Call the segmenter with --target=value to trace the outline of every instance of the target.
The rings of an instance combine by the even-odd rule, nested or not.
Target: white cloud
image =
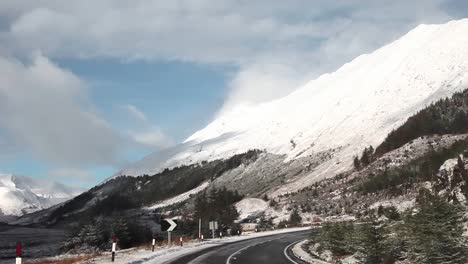
[[[135,142],[145,146],[148,147],[160,149],[161,148],[166,148],[172,146],[174,143],[174,141],[159,129],[155,128],[151,129],[144,132],[131,132],[130,134],[135,141]]]
[[[0,110],[0,128],[3,144],[7,144],[9,151],[25,152],[31,154],[37,159],[55,164],[77,166],[87,166],[116,164],[119,162],[120,148],[123,140],[94,110],[87,100],[85,85],[75,75],[56,66],[45,57],[39,54],[33,58],[32,63],[24,63],[9,57],[0,57]],[[8,155],[4,149],[0,149],[1,154]]]
[[[65,178],[69,179],[71,178],[80,180],[84,180],[89,179],[93,176],[89,171],[81,169],[75,168],[56,168],[49,171],[48,176],[52,177],[53,178]]]
[[[148,119],[144,113],[139,109],[135,106],[130,104],[127,104],[122,107],[127,110],[131,115],[141,122],[145,123],[145,124],[149,122]]]
[[[0,14],[7,25],[0,38],[4,50],[19,55],[32,50],[39,50],[50,57],[77,57],[84,58],[105,57],[123,60],[176,60],[210,64],[233,64],[239,66],[239,71],[233,78],[229,85],[231,91],[228,95],[222,111],[226,111],[240,103],[257,103],[282,96],[292,91],[309,78],[313,78],[322,73],[333,70],[361,53],[368,52],[394,39],[420,23],[435,23],[447,21],[451,18],[441,6],[450,0],[401,0],[389,1],[359,0],[335,1],[324,0],[258,1],[203,0],[155,1],[146,0],[134,1],[117,0],[47,1],[26,0],[22,1],[8,0],[0,2]]]
[[[215,1],[197,0],[165,1],[84,0],[80,1],[20,1],[10,0],[0,2],[0,11],[9,27],[0,37],[11,52],[21,54],[25,51],[38,49],[50,57],[107,57],[125,60],[137,59],[152,60],[178,60],[202,63],[225,63],[238,65],[240,69],[238,75],[234,77],[230,85],[232,91],[226,100],[225,110],[239,102],[254,103],[284,95],[291,91],[307,77],[314,77],[321,73],[332,70],[356,56],[374,49],[404,33],[419,23],[430,23],[446,21],[451,17],[440,7],[450,0],[380,1],[364,0],[330,1],[326,0],[256,1],[241,1],[219,0]]]
[[[137,106],[130,104],[126,104],[121,107],[130,115],[132,120],[128,120],[127,124],[133,124],[132,129],[127,132],[129,136],[136,144],[153,150],[162,148],[166,148],[173,145],[175,143],[173,139],[168,135],[163,132],[160,128],[155,127],[142,110],[140,110]],[[137,122],[133,122],[136,120]]]

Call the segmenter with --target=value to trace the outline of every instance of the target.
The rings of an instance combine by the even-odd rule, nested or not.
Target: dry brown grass
[[[87,255],[73,256],[60,258],[48,258],[32,260],[26,260],[22,263],[29,264],[69,264],[82,263],[82,262],[90,260],[99,255],[95,254],[92,254],[94,255],[89,254],[91,255]]]

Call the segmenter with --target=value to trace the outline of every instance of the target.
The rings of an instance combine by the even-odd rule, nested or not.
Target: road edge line
[[[290,247],[305,240],[306,239],[303,239],[293,242],[287,246],[285,248],[283,252],[286,258],[291,262],[295,264],[299,264],[290,257],[287,252]],[[229,264],[228,262],[227,264]]]

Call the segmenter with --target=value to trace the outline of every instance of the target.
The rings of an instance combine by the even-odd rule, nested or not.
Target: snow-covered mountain
[[[48,182],[35,180],[28,177],[9,174],[0,174],[0,216],[5,215],[9,215],[18,216],[47,208],[70,199],[79,194],[82,190],[69,187],[56,182]]]
[[[278,190],[276,194],[306,186],[320,179],[333,176],[352,167],[352,157],[360,153],[364,147],[371,145],[375,146],[382,142],[389,132],[403,124],[406,119],[431,103],[468,87],[468,18],[439,25],[420,25],[399,39],[369,54],[363,55],[344,65],[335,72],[323,75],[299,88],[288,96],[269,102],[252,106],[240,106],[228,112],[224,112],[206,127],[195,133],[184,142],[176,147],[153,154],[123,170],[114,176],[152,174],[162,170],[183,164],[190,164],[224,158],[253,149],[260,149],[272,154],[284,155],[284,162],[300,158],[308,158],[325,154],[331,157],[311,170],[306,176],[288,183]]]

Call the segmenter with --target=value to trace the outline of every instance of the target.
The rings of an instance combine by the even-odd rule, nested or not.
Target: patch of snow
[[[268,203],[265,201],[261,199],[255,198],[246,198],[236,203],[235,206],[239,214],[239,219],[245,219],[249,217],[266,211],[269,207]]]
[[[405,196],[401,196],[396,198],[384,201],[381,201],[373,203],[369,208],[372,209],[376,209],[380,206],[385,207],[383,208],[391,207],[395,207],[399,213],[403,212],[415,206],[415,200],[414,198],[409,200],[404,197]]]
[[[306,243],[310,242],[306,239],[294,245],[292,249],[293,254],[298,258],[308,263],[321,264],[329,264],[329,262],[326,262],[313,257],[307,252],[303,249],[303,247]]]
[[[175,204],[181,202],[182,202],[190,198],[191,196],[196,194],[204,190],[208,187],[209,183],[210,182],[205,182],[193,189],[181,194],[171,198],[162,201],[150,206],[143,208],[146,209],[150,209],[148,210],[160,208]]]

